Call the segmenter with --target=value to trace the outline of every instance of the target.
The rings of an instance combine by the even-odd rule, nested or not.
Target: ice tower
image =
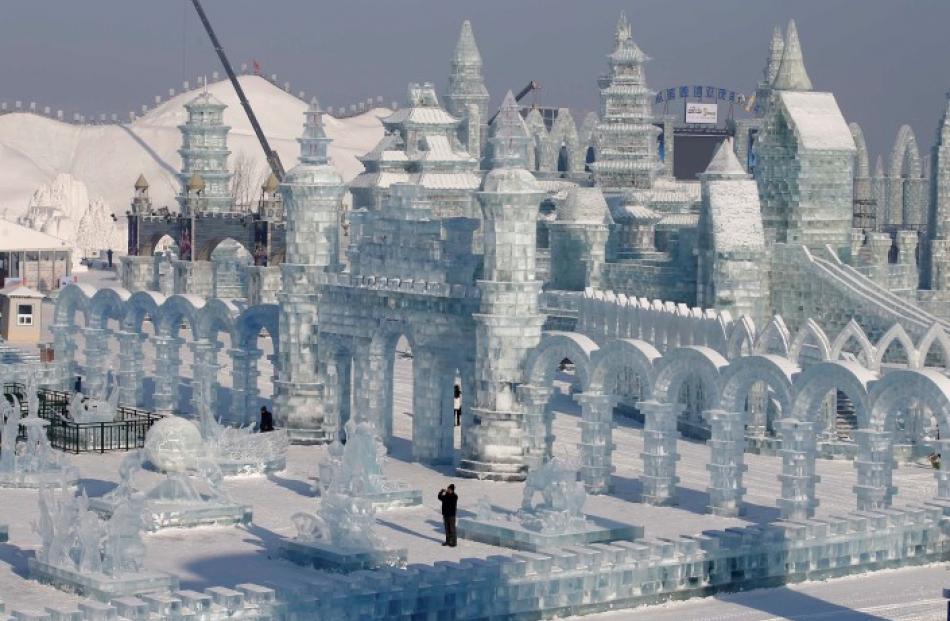
[[[488,108],[489,95],[482,76],[482,59],[474,37],[470,22],[464,20],[452,59],[447,92],[445,96],[445,108],[451,115],[465,120],[460,137],[468,151],[474,158],[479,158],[487,132]]]
[[[789,21],[782,58],[776,74],[770,109],[758,138],[756,177],[762,204],[763,223],[768,234],[780,242],[803,244],[812,250],[821,251],[828,244],[843,257],[849,257],[853,211],[853,175],[855,143],[833,94],[828,92],[814,92],[803,61],[802,51],[794,21]]]
[[[231,174],[228,169],[227,160],[230,153],[227,146],[227,135],[230,128],[223,124],[223,112],[226,106],[208,92],[204,92],[185,105],[188,116],[187,122],[179,126],[182,136],[182,145],[179,150],[182,160],[182,168],[179,174],[182,190],[178,198],[182,214],[187,216],[199,213],[217,213],[233,211],[233,201],[230,191]]]
[[[301,146],[300,163],[288,172],[280,188],[286,213],[286,261],[281,265],[282,289],[278,296],[280,303],[280,372],[276,385],[276,411],[282,425],[287,427],[292,438],[298,442],[326,442],[322,428],[322,392],[318,380],[315,348],[318,310],[318,289],[326,273],[339,270],[339,218],[344,190],[343,180],[329,162],[327,151],[330,140],[325,133],[319,108],[314,102],[305,113],[306,119],[304,134],[299,140]]]
[[[616,28],[615,49],[608,55],[609,71],[599,79],[600,95],[600,120],[595,131],[597,148],[596,159],[591,165],[596,183],[606,191],[617,191],[626,188],[651,188],[659,168],[656,145],[659,129],[653,123],[652,109],[653,93],[646,85],[644,65],[650,59],[633,41],[630,24],[622,13]]]
[[[474,424],[459,470],[461,476],[499,480],[522,480],[525,476],[524,446],[526,442],[524,419],[515,395],[515,386],[521,382],[525,357],[539,342],[544,317],[539,312],[538,299],[542,283],[535,278],[536,221],[539,204],[544,195],[532,174],[523,168],[522,136],[528,136],[521,118],[510,115],[511,99],[506,97],[507,113],[492,139],[493,169],[487,174],[477,195],[482,210],[484,237],[484,276],[477,283],[481,293],[479,312],[476,316],[476,351]]]

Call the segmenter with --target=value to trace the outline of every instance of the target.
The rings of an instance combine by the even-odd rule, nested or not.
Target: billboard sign
[[[687,102],[685,104],[685,124],[692,124],[716,125],[718,121],[718,105],[715,103]]]

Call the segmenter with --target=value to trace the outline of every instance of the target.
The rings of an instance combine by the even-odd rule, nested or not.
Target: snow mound
[[[37,188],[55,181],[57,175],[65,173],[85,185],[89,194],[98,197],[117,215],[123,215],[132,197],[134,183],[141,172],[149,182],[154,205],[177,208],[174,198],[179,188],[177,173],[181,166],[179,125],[187,119],[183,105],[204,89],[197,89],[174,96],[131,123],[119,125],[74,125],[29,113],[0,114],[0,212],[13,220],[23,214]],[[299,148],[296,139],[302,134],[306,103],[258,76],[241,76],[239,80],[271,145],[278,152],[286,170],[296,164]],[[348,119],[325,118],[326,132],[334,140],[329,149],[332,162],[346,181],[350,180],[363,169],[356,157],[369,151],[384,136],[380,118],[389,115],[391,110],[379,108]],[[265,170],[266,162],[249,122],[229,82],[220,81],[207,86],[207,90],[228,106],[223,119],[232,128],[229,135],[230,165],[243,156],[258,170]]]

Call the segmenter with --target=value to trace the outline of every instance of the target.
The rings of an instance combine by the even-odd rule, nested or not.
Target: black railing
[[[140,409],[119,405],[116,420],[109,422],[77,423],[69,418],[70,393],[42,388],[38,390],[39,402],[39,417],[49,421],[47,436],[53,448],[71,453],[118,451],[132,450],[143,447],[146,433],[154,423],[161,419],[160,415]],[[20,403],[21,409],[25,415],[27,407],[25,396],[25,387],[18,383],[3,384],[3,393],[10,402],[14,395]],[[22,425],[19,433],[22,438],[24,434]]]

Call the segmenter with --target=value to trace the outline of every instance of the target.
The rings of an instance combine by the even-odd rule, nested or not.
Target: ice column
[[[286,258],[281,267],[282,286],[278,295],[280,316],[279,331],[280,372],[275,387],[275,417],[288,431],[292,440],[298,442],[326,442],[332,439],[325,428],[324,411],[321,398],[323,391],[318,374],[316,345],[318,336],[318,298],[321,284],[325,282],[326,272],[339,272],[339,221],[344,191],[343,180],[330,164],[327,151],[330,140],[324,131],[320,109],[314,101],[305,113],[304,134],[299,140],[301,148],[300,163],[288,172],[280,186],[286,217]]]
[[[736,516],[740,514],[742,498],[746,490],[742,486],[742,477],[747,468],[744,462],[744,451],[745,445],[743,413],[718,410],[710,410],[703,413],[710,426],[711,438],[708,442],[710,450],[710,462],[706,467],[710,474],[710,484],[708,490],[710,501],[709,509],[712,514],[724,516]]]
[[[232,362],[232,404],[227,418],[229,423],[241,425],[257,422],[256,410],[258,406],[258,398],[259,394],[258,383],[259,376],[258,363],[264,353],[258,348],[233,348],[228,351]]]
[[[83,387],[85,394],[97,397],[104,394],[107,370],[109,362],[108,339],[109,331],[101,328],[84,328],[83,333],[86,345],[85,383]]]
[[[142,398],[143,364],[142,341],[143,337],[140,333],[128,330],[122,330],[116,334],[119,345],[119,369],[118,373],[119,399],[120,403],[136,406],[140,405]]]
[[[950,503],[950,467],[943,467],[935,470],[935,476],[937,483],[937,491],[936,498],[946,503]],[[934,449],[939,455],[947,457],[950,464],[950,440],[939,440],[934,443],[935,445]]]
[[[54,342],[54,348],[58,373],[58,382],[61,390],[72,390],[72,383],[76,375],[76,360],[75,355],[77,347],[76,342],[73,337],[77,330],[71,323],[58,321],[51,326]]]
[[[202,419],[209,415],[213,418],[216,412],[216,388],[219,366],[217,362],[217,343],[207,339],[200,339],[190,344],[194,357],[193,368],[192,405],[194,414]]]
[[[574,397],[581,406],[582,413],[580,422],[581,432],[581,440],[579,448],[581,463],[580,472],[581,480],[589,493],[602,494],[611,490],[612,454],[614,447],[612,440],[612,428],[613,410],[618,399],[612,395],[596,394],[580,394]]]
[[[155,345],[156,357],[156,371],[154,399],[154,408],[157,413],[167,414],[176,411],[179,391],[180,349],[184,339],[176,337],[164,336],[156,336],[153,340]]]
[[[892,473],[895,462],[892,451],[891,432],[865,429],[855,431],[858,449],[854,464],[857,471],[857,483],[853,489],[857,497],[857,510],[862,511],[870,511],[889,507],[893,496],[896,490],[892,484]]]
[[[821,479],[815,474],[816,446],[816,422],[802,422],[795,419],[784,419],[777,422],[777,426],[782,445],[780,453],[782,457],[782,473],[777,477],[781,483],[781,496],[777,503],[780,509],[781,518],[789,520],[804,520],[812,517],[819,503],[815,495],[815,485]]]
[[[428,348],[417,347],[414,351],[413,436],[413,458],[421,462],[432,464],[452,464],[454,457],[454,414],[453,409],[455,372],[457,365],[452,363],[448,354]]]
[[[551,419],[546,414],[547,405],[552,392],[551,388],[531,385],[520,385],[517,390],[518,399],[524,410],[526,445],[525,461],[529,471],[540,467],[552,456],[553,435],[550,428]]]
[[[675,487],[678,481],[676,474],[676,463],[679,459],[676,449],[677,431],[677,419],[684,409],[682,404],[661,403],[654,401],[638,402],[637,406],[644,415],[644,449],[641,455],[643,462],[643,502],[653,505],[662,505],[675,504]]]

